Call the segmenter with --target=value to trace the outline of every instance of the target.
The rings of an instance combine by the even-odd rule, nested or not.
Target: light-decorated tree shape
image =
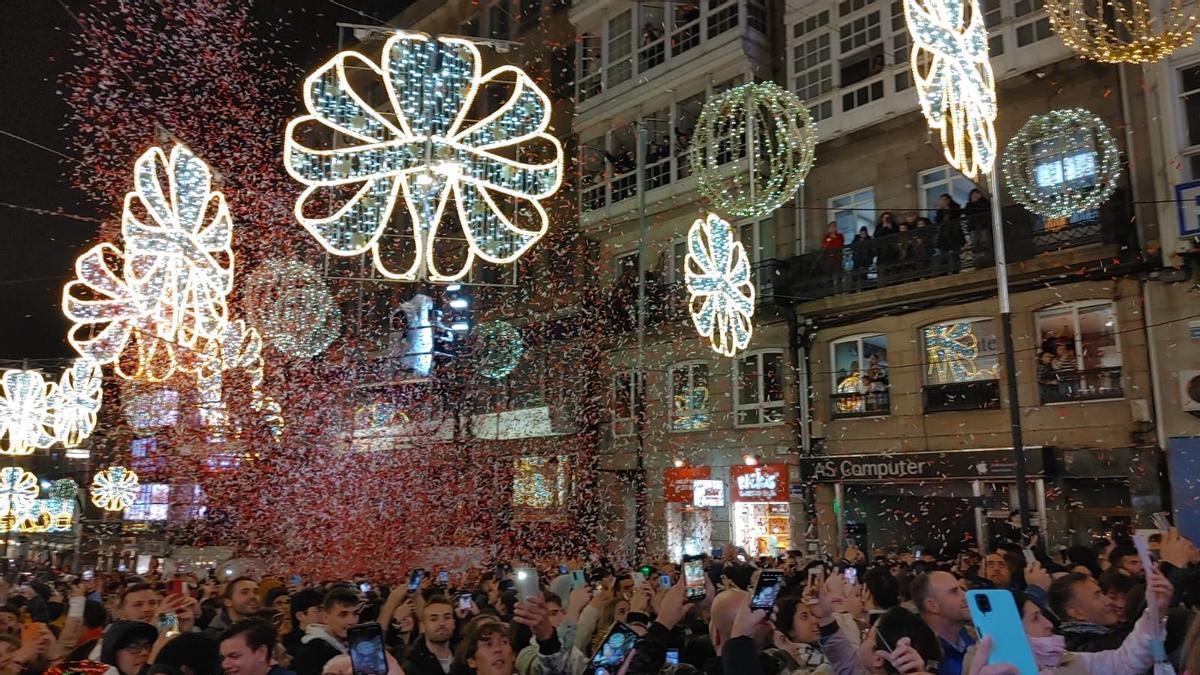
[[[525,72],[513,66],[500,66],[483,75],[480,52],[465,39],[401,32],[386,40],[378,65],[354,50],[339,53],[308,77],[303,88],[307,114],[291,121],[286,128],[284,166],[305,188],[295,204],[295,218],[333,255],[350,256],[371,252],[376,270],[390,279],[450,281],[464,277],[476,257],[495,264],[513,262],[547,233],[549,217],[541,201],[556,192],[563,178],[563,150],[558,140],[545,132],[550,122],[551,101]],[[482,91],[493,87],[512,92],[496,110],[479,121],[468,120]],[[351,72],[356,82],[382,80],[386,112],[377,111],[351,84]],[[390,269],[381,255],[384,236],[401,241],[406,261],[400,269]],[[460,262],[440,260],[438,247],[462,238],[468,250]],[[397,232],[385,232],[394,220],[404,221]],[[400,214],[394,213],[398,199],[406,205]]]
[[[755,305],[755,291],[751,278],[751,267],[743,244],[735,240],[730,223],[711,213],[705,218],[696,220],[689,230],[685,263],[686,286],[690,295],[689,308],[692,320],[700,335],[709,338],[713,350],[731,357],[748,346],[753,331],[752,319]]]
[[[88,250],[76,260],[76,279],[64,287],[63,312],[73,323],[67,339],[80,354],[103,364],[114,364],[115,373],[124,378],[160,382],[171,377],[179,366],[178,349],[190,350],[203,341],[218,336],[228,320],[227,300],[233,282],[232,221],[223,194],[213,191],[210,168],[182,145],[175,145],[168,156],[158,147],[149,149],[135,162],[134,190],[126,195],[122,217],[123,251],[106,241]]]
[[[947,162],[969,178],[991,171],[996,157],[996,136],[994,127],[997,111],[994,77],[989,60],[987,28],[977,0],[904,0],[905,15],[913,43],[910,55],[911,67],[921,109],[931,128],[939,130]]]
[[[90,495],[92,503],[97,507],[107,511],[123,511],[133,504],[137,497],[140,489],[139,479],[136,473],[122,466],[111,466],[96,473],[90,488]]]
[[[51,403],[54,433],[58,440],[66,447],[76,447],[94,431],[102,402],[103,371],[101,365],[90,359],[81,358],[73,361],[72,365],[62,373]]]
[[[54,421],[50,405],[56,394],[56,384],[45,380],[37,370],[5,370],[0,381],[0,453],[14,455],[28,455],[38,448],[47,448],[57,440],[53,430]]]

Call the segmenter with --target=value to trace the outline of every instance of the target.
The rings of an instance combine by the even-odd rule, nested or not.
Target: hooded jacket
[[[104,634],[101,642],[100,661],[114,667],[117,665],[116,654],[119,648],[128,645],[139,638],[152,643],[158,638],[158,630],[150,624],[138,621],[117,621],[112,624]]]
[[[297,675],[320,675],[325,664],[334,657],[343,654],[348,654],[347,646],[340,640],[328,632],[327,626],[315,623],[309,625],[304,635],[301,639],[301,645],[294,658],[291,667]]]

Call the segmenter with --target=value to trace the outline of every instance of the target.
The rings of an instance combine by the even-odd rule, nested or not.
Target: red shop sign
[[[732,502],[788,502],[788,464],[761,464],[753,466],[740,465],[731,467],[731,486]]]
[[[696,467],[685,466],[668,468],[664,470],[664,502],[671,502],[691,504],[693,500],[692,481],[697,480],[709,479],[711,475],[711,468],[706,466]]]

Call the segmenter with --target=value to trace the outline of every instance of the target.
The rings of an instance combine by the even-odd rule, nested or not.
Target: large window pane
[[[678,431],[686,431],[708,429],[711,425],[711,415],[709,406],[708,365],[701,363],[677,365],[672,371],[672,400],[671,429]]]
[[[1115,304],[1105,303],[1059,307],[1039,312],[1037,316],[1037,326],[1041,339],[1037,368],[1041,403],[1051,403],[1104,398],[1118,398],[1124,395],[1121,382],[1122,359],[1117,338],[1117,325]]]
[[[833,416],[877,415],[888,414],[890,410],[886,338],[880,334],[843,339],[833,344],[834,373],[833,378]]]

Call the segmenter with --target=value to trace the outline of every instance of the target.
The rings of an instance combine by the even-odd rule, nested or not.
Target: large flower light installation
[[[686,286],[690,295],[689,307],[692,320],[700,335],[709,338],[712,348],[721,354],[732,356],[747,347],[753,331],[752,319],[755,305],[755,290],[751,280],[750,263],[742,243],[734,239],[732,226],[713,213],[705,218],[696,220],[689,230],[685,263]]]
[[[133,504],[137,497],[140,489],[139,478],[135,472],[120,466],[112,466],[96,473],[90,489],[91,502],[97,507],[109,511],[120,511],[124,510]]]
[[[76,359],[61,376],[59,383],[45,379],[40,372],[32,370],[6,370],[0,378],[0,454],[22,455],[60,443],[65,447],[76,447],[93,432],[102,398],[102,372],[99,365],[88,359]]]
[[[1084,58],[1106,63],[1143,63],[1157,61],[1177,50],[1191,45],[1199,25],[1195,4],[1181,0],[1165,0],[1158,2],[1143,0],[1045,0],[1044,5],[1053,29],[1066,45]]]
[[[353,51],[340,52],[306,79],[303,93],[308,114],[292,120],[286,128],[284,165],[291,175],[306,186],[295,205],[296,218],[332,255],[349,256],[371,252],[378,272],[391,279],[449,281],[465,276],[476,256],[495,264],[515,261],[547,232],[549,217],[540,202],[558,190],[564,169],[561,143],[545,132],[550,122],[551,101],[524,71],[504,65],[482,75],[479,50],[467,40],[400,31],[384,44],[379,65]],[[402,235],[388,234],[387,249],[402,247],[407,263],[390,270],[380,252],[398,198],[404,201]],[[512,92],[496,111],[473,123],[467,120],[482,90],[507,88]],[[351,72],[356,83],[382,80],[387,113],[378,112],[351,82]],[[435,252],[453,238],[465,238],[466,255],[456,262],[444,263]]]
[[[20,467],[6,467],[0,469],[0,518],[13,517],[20,517],[28,513],[33,506],[39,492],[39,485],[36,475]]]
[[[177,370],[176,347],[194,348],[199,342],[217,336],[228,320],[227,296],[233,285],[232,221],[223,194],[211,191],[211,173],[207,165],[182,145],[175,145],[169,156],[155,146],[135,162],[135,190],[126,195],[122,217],[123,251],[108,243],[99,243],[76,260],[76,279],[64,288],[63,311],[73,323],[67,338],[79,353],[102,364],[113,363],[115,372],[123,378],[163,381]]]
[[[736,87],[713,98],[705,104],[695,126],[690,163],[692,173],[697,175],[697,188],[722,213],[745,217],[758,217],[772,212],[793,195],[803,182],[814,163],[816,138],[816,127],[806,107],[795,95],[773,83],[751,83]],[[748,172],[738,159],[747,155],[751,158]]]
[[[1032,212],[1051,218],[1065,218],[1097,207],[1111,197],[1121,173],[1121,162],[1115,139],[1100,117],[1085,109],[1067,109],[1031,116],[1005,148],[1002,166],[1009,192]]]
[[[987,30],[977,0],[904,0],[905,17],[913,42],[911,65],[921,108],[931,128],[939,130],[946,160],[968,178],[991,171],[996,155],[996,136],[994,126],[997,110],[994,76],[989,61]]]
[[[267,340],[281,353],[300,358],[310,358],[323,352],[338,335],[341,322],[341,312],[317,271],[302,262],[292,260],[269,261],[252,272],[244,288],[244,295],[247,300],[247,314],[250,321]]]

